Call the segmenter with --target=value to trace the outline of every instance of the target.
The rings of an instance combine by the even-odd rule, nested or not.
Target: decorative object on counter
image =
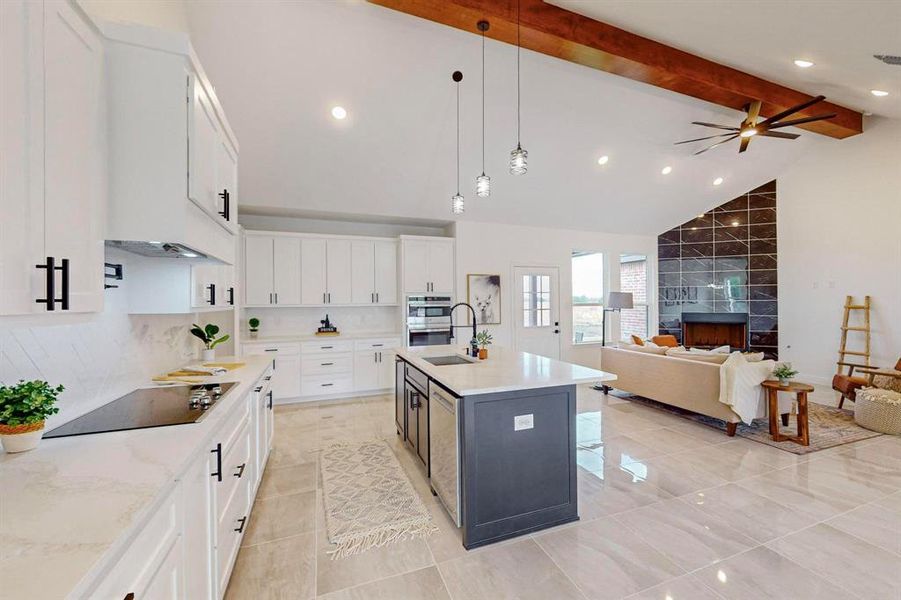
[[[0,386],[0,442],[7,453],[14,453],[26,451],[36,448],[43,433],[46,418],[60,411],[55,405],[58,395],[65,390],[63,385],[52,387],[48,382],[39,380],[28,381],[20,380],[17,384],[10,386]]]
[[[487,346],[493,343],[493,337],[488,330],[483,330],[476,335],[476,340],[480,347],[478,354],[479,360],[485,360],[488,356],[488,350]]]
[[[789,385],[791,379],[798,374],[798,370],[793,370],[790,363],[781,363],[773,370],[773,374],[779,381],[780,385],[785,386]]]
[[[260,320],[255,317],[251,317],[248,321],[250,336],[252,338],[257,338],[260,324]]]
[[[609,292],[606,305],[603,307],[602,320],[602,346],[606,344],[606,316],[607,312],[618,312],[624,309],[633,309],[633,294],[629,292]]]
[[[329,316],[327,313],[324,319],[320,321],[321,325],[317,330],[315,335],[320,336],[335,336],[340,335],[337,326],[330,322]]]
[[[501,298],[500,275],[480,274],[467,274],[467,300],[475,309],[478,325],[501,324]]]
[[[460,172],[460,88],[459,83],[463,80],[463,75],[461,71],[454,71],[452,75],[452,79],[456,84],[456,170],[457,192],[452,198],[452,214],[462,214],[465,209],[465,201],[459,190]]]
[[[231,337],[227,334],[217,338],[216,336],[221,329],[215,324],[207,324],[201,329],[197,324],[193,324],[191,331],[192,334],[203,342],[205,346],[202,355],[202,360],[207,362],[215,360],[215,347],[221,343],[226,341]]]
[[[320,462],[328,541],[335,546],[327,552],[333,559],[343,558],[409,538],[422,538],[439,531],[428,511],[388,444],[380,439],[363,443],[337,444],[322,450]]]

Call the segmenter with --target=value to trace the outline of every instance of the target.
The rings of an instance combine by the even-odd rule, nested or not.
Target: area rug
[[[350,556],[395,542],[415,537],[425,537],[438,530],[429,513],[388,444],[380,439],[361,443],[336,444],[322,451],[320,461],[328,541],[336,546],[328,552],[333,559]]]
[[[877,437],[883,434],[863,428],[855,423],[853,411],[829,407],[808,401],[809,447],[788,441],[775,442],[769,433],[769,424],[767,419],[757,419],[750,425],[739,423],[737,429],[738,436],[799,455],[804,455],[837,446]],[[725,431],[724,421],[668,405],[640,396],[623,393],[611,393],[617,397],[635,402],[672,413],[719,430]],[[793,435],[797,432],[796,413],[789,416],[789,426],[783,426],[780,419],[780,431]]]

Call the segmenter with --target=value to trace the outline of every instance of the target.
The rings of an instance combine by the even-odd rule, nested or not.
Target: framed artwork
[[[477,318],[477,324],[501,324],[501,298],[500,275],[480,274],[467,274],[467,302],[472,305],[475,310]]]

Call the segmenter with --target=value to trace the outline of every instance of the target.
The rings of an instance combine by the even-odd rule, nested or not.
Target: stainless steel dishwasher
[[[460,453],[458,433],[459,429],[457,410],[458,398],[434,385],[431,386],[429,415],[430,443],[431,486],[445,506],[457,527],[461,527],[460,502],[461,487],[460,482],[459,457]]]

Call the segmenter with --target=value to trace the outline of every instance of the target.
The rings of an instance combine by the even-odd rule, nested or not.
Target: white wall
[[[466,301],[466,277],[468,273],[497,274],[501,275],[502,324],[494,326],[484,326],[493,333],[495,344],[512,348],[514,308],[512,272],[514,266],[557,266],[560,274],[561,359],[593,367],[599,367],[599,345],[572,345],[571,254],[573,250],[605,252],[608,272],[605,291],[619,290],[619,254],[624,253],[644,254],[648,257],[649,275],[649,298],[656,299],[657,261],[656,236],[610,234],[581,231],[459,221],[456,225],[457,296],[459,300]],[[649,308],[650,332],[656,332],[658,320],[656,302],[651,302]],[[608,325],[612,324],[611,339],[619,339],[618,316],[614,316]]]
[[[872,296],[872,365],[892,366],[901,354],[901,120],[869,119],[864,134],[829,144],[805,156],[786,170],[778,179],[779,303],[780,358],[791,362],[801,373],[800,377],[818,383],[827,383],[835,371],[844,299],[850,294],[860,301],[864,295]]]
[[[189,33],[186,4],[184,0],[77,0],[79,5],[92,17],[103,20],[136,23],[168,30]]]

